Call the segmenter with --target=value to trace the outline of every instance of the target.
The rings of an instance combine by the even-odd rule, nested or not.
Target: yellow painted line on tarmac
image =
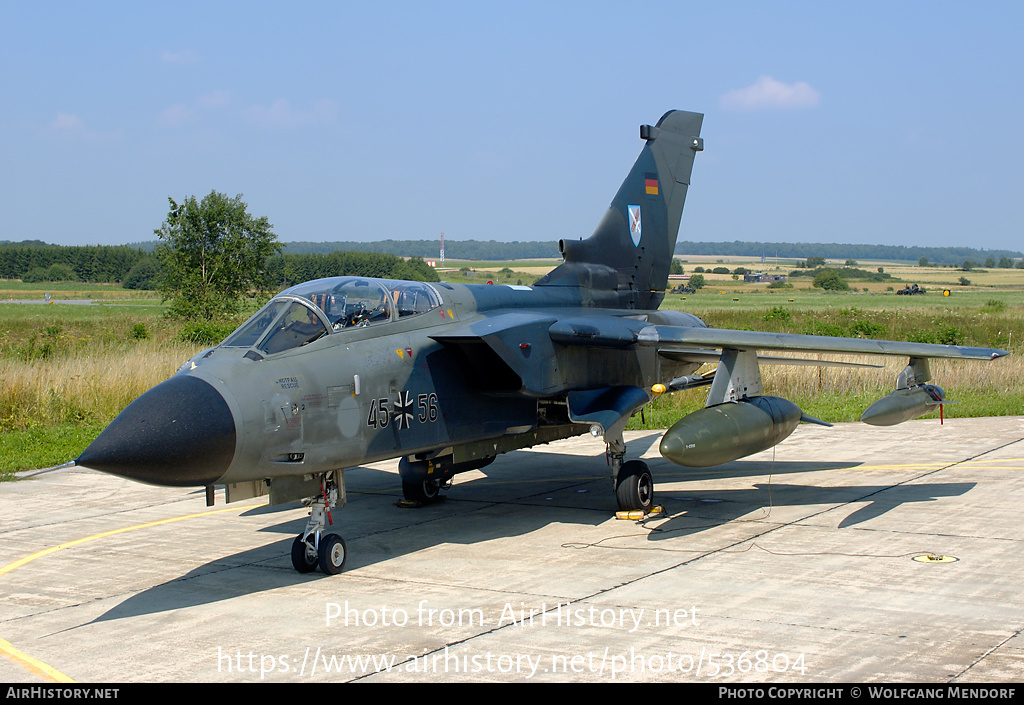
[[[61,550],[122,533],[221,513],[232,512],[259,507],[263,504],[251,504],[221,509],[213,510],[149,522],[104,532],[57,545],[34,553],[12,562],[0,568],[0,576],[7,574],[33,561]],[[48,681],[74,683],[75,681],[61,672],[17,649],[7,641],[0,639],[0,651],[31,673]]]
[[[0,651],[32,674],[48,681],[60,683],[75,683],[76,681],[46,664],[16,649],[7,641],[0,639]]]
[[[169,518],[109,531],[78,539],[39,551],[8,564],[0,569],[0,577],[34,560],[61,550],[110,536],[136,530],[215,514],[242,510],[256,507],[261,505],[255,504],[216,510]]]

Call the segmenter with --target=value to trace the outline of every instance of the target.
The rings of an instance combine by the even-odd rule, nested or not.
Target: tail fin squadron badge
[[[629,205],[628,208],[630,232],[634,246],[638,246],[641,238],[642,227],[641,226],[641,208],[637,205]]]

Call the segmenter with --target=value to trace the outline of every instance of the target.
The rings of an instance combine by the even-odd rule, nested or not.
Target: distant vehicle
[[[677,294],[692,294],[696,293],[696,289],[692,287],[680,284],[673,288],[670,292]]]
[[[910,295],[925,294],[926,290],[915,283],[916,284],[910,285],[906,285],[904,289],[896,291],[896,295]]]

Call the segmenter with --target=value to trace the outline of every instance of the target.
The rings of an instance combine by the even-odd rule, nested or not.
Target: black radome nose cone
[[[171,486],[192,486],[212,484],[227,471],[235,452],[236,434],[234,419],[224,397],[208,383],[196,377],[180,375],[171,378],[148,391],[125,408],[76,461],[78,465],[151,484]]]

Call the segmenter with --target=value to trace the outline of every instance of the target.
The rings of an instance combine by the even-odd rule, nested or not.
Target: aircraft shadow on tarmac
[[[752,488],[688,494],[684,491],[661,493],[657,501],[671,510],[672,519],[658,526],[659,530],[648,535],[650,540],[665,540],[693,534],[743,518],[749,521],[796,521],[801,517],[784,520],[771,517],[771,510],[784,507],[817,506],[829,511],[847,511],[846,505],[868,504],[854,510],[837,525],[839,529],[849,528],[876,518],[904,504],[920,502],[932,502],[944,497],[960,496],[974,488],[976,483],[934,483],[892,486],[878,485],[854,485],[823,487],[781,483],[756,483]]]
[[[394,506],[401,496],[398,475],[369,467],[351,470],[349,505],[335,514],[332,530],[345,537],[350,551],[347,572],[446,544],[475,544],[498,538],[526,535],[553,523],[597,526],[608,520],[616,502],[599,456],[514,451],[484,469],[485,477],[458,484],[449,500],[417,509],[400,509]],[[738,461],[711,468],[685,469],[650,458],[655,478],[673,486],[658,490],[656,502],[665,506],[668,518],[647,534],[647,541],[676,541],[738,520],[770,522],[769,508],[820,506],[824,510],[867,502],[840,521],[840,530],[873,519],[904,504],[962,495],[972,489],[976,483],[926,483],[922,484],[813,486],[770,482],[768,476],[849,469],[861,463]],[[345,576],[326,576],[318,571],[303,575],[292,570],[289,555],[292,539],[305,527],[306,519],[295,504],[278,507],[261,506],[241,513],[241,517],[288,511],[289,519],[258,530],[288,536],[282,540],[215,559],[193,570],[134,595],[97,618],[99,622],[188,608],[314,580],[344,580]],[[759,476],[766,480],[742,489],[708,489],[692,491],[676,485],[689,481]],[[539,488],[529,479],[518,481],[524,464],[529,464],[531,479],[541,478],[552,468],[566,470],[570,476]],[[631,441],[631,450],[646,452],[657,436]],[[601,485],[583,496],[580,487]],[[364,493],[360,487],[379,488]]]

